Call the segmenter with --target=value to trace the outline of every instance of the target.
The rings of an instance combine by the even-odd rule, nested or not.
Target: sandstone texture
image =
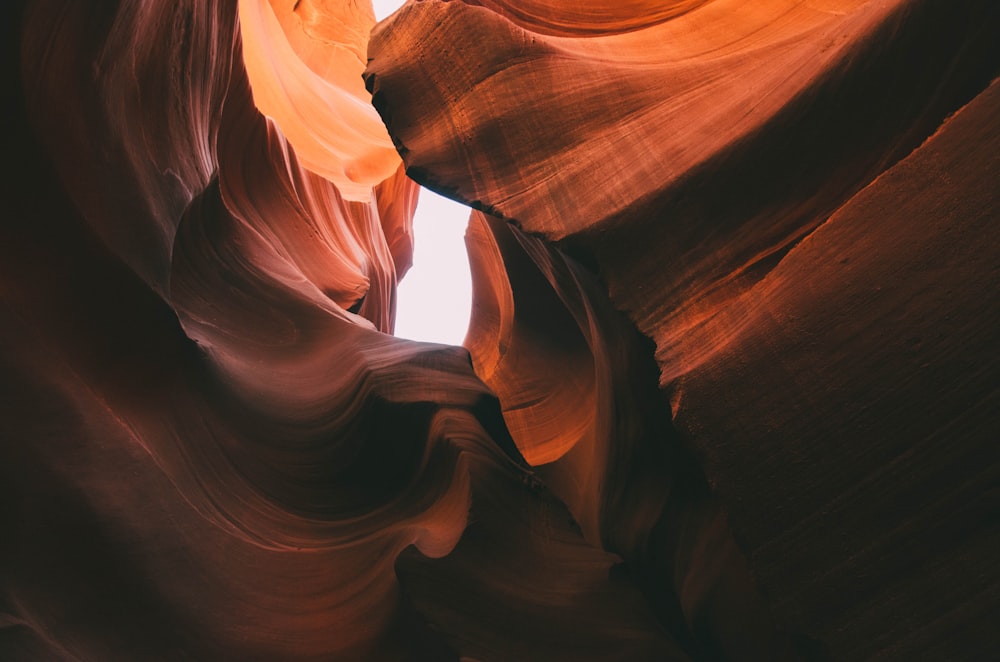
[[[1000,5],[988,0],[760,0],[412,1],[381,24],[364,0],[26,0],[5,5],[6,168],[0,236],[0,660],[653,660],[998,659],[1000,476]],[[397,284],[411,265],[418,183],[473,206],[466,237],[474,279],[473,319],[463,348],[392,337]]]

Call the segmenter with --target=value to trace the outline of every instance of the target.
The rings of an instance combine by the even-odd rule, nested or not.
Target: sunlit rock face
[[[381,122],[372,108],[361,79],[370,29],[375,22],[370,3],[320,0],[239,0],[239,10],[243,60],[252,86],[255,106],[279,125],[304,166],[331,181],[345,198],[365,202],[370,196],[372,186],[382,181],[396,169],[399,159]]]
[[[397,273],[407,267],[416,185],[400,172],[397,158],[362,197],[307,166],[280,123],[257,110],[243,56],[238,11],[234,3],[32,3],[14,20],[19,107],[10,130],[18,164],[3,232],[2,528],[1,659],[419,659],[552,659],[573,649],[583,658],[671,659],[683,657],[634,582],[610,573],[618,557],[586,541],[564,505],[533,476],[506,432],[498,402],[473,372],[466,350],[397,340],[390,335]],[[341,144],[369,155],[367,127],[339,125]]]
[[[477,291],[469,344],[477,374],[498,394],[513,439],[538,474],[574,515],[588,541],[623,558],[622,571],[635,579],[664,627],[694,657],[729,659],[808,657],[813,651],[775,625],[699,467],[672,430],[668,404],[659,391],[650,343],[611,305],[595,275],[557,249],[497,219],[474,212],[467,235]]]
[[[555,660],[995,658],[996,507],[1000,309],[997,210],[1000,10],[993,2],[546,2],[415,2],[378,27],[366,3],[307,0],[92,2],[36,0],[13,4],[5,38],[12,105],[0,267],[0,660],[79,659]],[[466,350],[392,338],[395,284],[410,265],[417,185],[409,176],[477,207],[467,233],[476,294]]]
[[[694,451],[780,627],[808,635],[836,658],[997,655],[988,596],[997,587],[987,486],[997,479],[998,339],[997,135],[1000,10],[991,2],[717,2],[677,4],[675,16],[649,15],[649,21],[577,24],[578,15],[526,3],[414,2],[375,30],[369,50],[367,84],[412,177],[554,242],[598,275],[613,304],[654,341],[660,387],[681,445]],[[607,504],[587,503],[614,484],[614,459],[592,483],[580,478],[592,467],[593,432],[602,414],[595,330],[608,328],[559,311],[540,289],[548,279],[563,299],[578,286],[557,267],[544,266],[535,286],[519,265],[506,280],[495,269],[476,272],[489,301],[476,303],[485,335],[470,338],[477,369],[499,396],[512,432],[527,458],[545,462],[564,498],[613,550]],[[610,447],[620,449],[630,437],[615,432]],[[540,318],[560,333],[545,338]],[[536,371],[549,360],[558,370]]]

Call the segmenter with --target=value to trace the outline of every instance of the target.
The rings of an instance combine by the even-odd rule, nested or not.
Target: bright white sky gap
[[[395,11],[404,4],[405,0],[373,0],[373,7],[376,20],[381,21]]]
[[[460,345],[464,339],[468,328],[471,309],[471,278],[464,238],[464,234],[470,212],[469,208],[422,188],[414,218],[414,247],[413,265],[398,286],[395,336],[421,341]],[[375,0],[373,4],[376,19],[381,21],[403,4],[403,0]]]
[[[470,211],[467,207],[422,188],[414,218],[414,247],[413,265],[398,286],[395,336],[421,341],[460,345],[464,339],[469,325],[472,295],[470,270],[464,235]]]

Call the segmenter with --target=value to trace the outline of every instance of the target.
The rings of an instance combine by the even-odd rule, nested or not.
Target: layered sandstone
[[[7,87],[13,94],[0,266],[0,659],[622,659],[995,658],[996,440],[1000,431],[997,195],[1000,13],[992,2],[733,1],[413,2],[378,27],[367,4],[329,0],[96,2],[35,0],[11,5]],[[411,263],[415,180],[476,206],[467,235],[476,286],[468,350],[392,338],[395,286]]]
[[[366,74],[369,88],[412,177],[553,242],[599,276],[613,304],[654,341],[660,386],[681,444],[696,454],[779,625],[817,640],[837,658],[924,654],[988,658],[996,650],[990,623],[996,588],[989,558],[995,543],[988,486],[998,478],[992,446],[999,432],[996,285],[997,128],[998,10],[988,2],[735,3],[718,0],[632,26],[606,24],[581,33],[505,9],[489,11],[471,3],[416,2],[375,30]],[[481,283],[505,303],[479,309],[494,332],[469,344],[529,457],[564,456],[545,472],[574,464],[569,437],[589,448],[593,390],[575,394],[554,377],[527,367],[550,355],[575,384],[598,383],[589,352],[593,323],[574,326],[545,304],[510,297],[503,279],[479,270]],[[555,397],[573,399],[568,427],[557,425]],[[564,330],[542,339],[535,319]],[[591,497],[614,472],[588,483]],[[580,518],[593,521],[594,505],[582,503]],[[576,482],[563,498],[573,505]]]

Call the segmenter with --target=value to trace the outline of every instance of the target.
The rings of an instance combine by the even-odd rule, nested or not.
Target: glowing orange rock
[[[996,534],[990,529],[1000,402],[997,198],[1000,6],[993,2],[734,2],[416,2],[376,29],[368,80],[410,175],[508,218],[474,215],[469,236],[478,294],[468,351],[390,337],[396,281],[409,265],[415,190],[359,83],[372,13],[354,2],[33,1],[9,22],[3,43],[19,47],[0,248],[0,659],[684,659],[919,656],[995,659]]]
[[[666,381],[705,359],[706,346],[694,354],[673,349],[691,330],[709,323],[727,303],[758,281],[771,266],[846,199],[914,147],[990,79],[994,60],[977,56],[994,41],[996,18],[991,4],[976,1],[951,12],[930,2],[744,2],[717,0],[639,30],[584,37],[559,37],[533,31],[475,5],[428,1],[408,5],[374,31],[366,77],[412,177],[552,240],[565,239],[599,261],[613,299],[656,344]]]
[[[11,221],[0,228],[2,375],[0,471],[3,582],[0,586],[0,659],[200,658],[357,659],[556,658],[571,649],[579,659],[604,659],[609,650],[636,659],[684,659],[683,653],[660,626],[634,583],[611,578],[615,556],[585,541],[568,510],[531,473],[508,436],[496,399],[473,373],[467,351],[390,337],[396,274],[407,266],[415,185],[400,172],[395,154],[384,176],[363,184],[364,200],[348,200],[337,184],[307,167],[278,124],[255,108],[241,53],[235,6],[203,2],[155,2],[130,5],[39,2],[27,8],[25,20],[5,23],[21,47],[25,93],[18,95],[10,127],[20,168],[12,180]],[[348,149],[363,144],[371,114],[361,116],[362,126],[338,125]],[[471,507],[477,524],[467,531]]]
[[[997,654],[987,602],[975,576],[995,591],[1000,581],[989,557],[998,537],[985,531],[988,477],[997,476],[998,395],[997,320],[997,232],[986,227],[997,206],[997,75],[1000,71],[1000,5],[983,0],[949,5],[923,0],[884,2],[708,2],[630,29],[612,19],[585,30],[567,3],[426,2],[406,6],[373,32],[366,81],[412,177],[541,237],[601,278],[613,303],[654,341],[662,394],[681,445],[695,452],[780,625],[815,636],[838,659],[944,652],[973,659]],[[525,286],[524,257],[506,253],[477,229],[471,237],[483,263],[473,267],[484,297],[469,345],[485,378],[493,383],[515,436],[567,504],[578,510],[588,536],[614,521],[588,502],[613,479],[612,459],[595,472],[592,424],[613,410],[614,399],[578,383],[598,374],[598,325],[582,314],[575,334],[559,307],[534,302],[573,299],[574,283],[558,282],[547,296]],[[715,577],[672,575],[685,610],[698,603]],[[574,382],[564,388],[543,366],[547,354]],[[959,557],[977,570],[951,579],[948,570]],[[670,560],[689,558],[690,549],[673,537]],[[739,639],[738,626],[723,637],[703,636],[702,646]],[[560,401],[571,403],[561,435],[554,413]],[[653,497],[635,505],[633,525],[652,508]],[[691,532],[713,530],[690,509]],[[717,617],[698,622],[710,629],[727,621]],[[504,280],[497,255],[512,265]],[[542,317],[559,331],[546,338]]]
[[[309,170],[332,181],[346,199],[367,202],[371,196],[371,188],[391,175],[400,162],[380,120],[373,110],[361,79],[369,29],[375,24],[369,3],[343,2],[240,0],[239,10],[244,62],[254,93],[254,103],[261,112],[275,121],[294,148],[299,160]]]

